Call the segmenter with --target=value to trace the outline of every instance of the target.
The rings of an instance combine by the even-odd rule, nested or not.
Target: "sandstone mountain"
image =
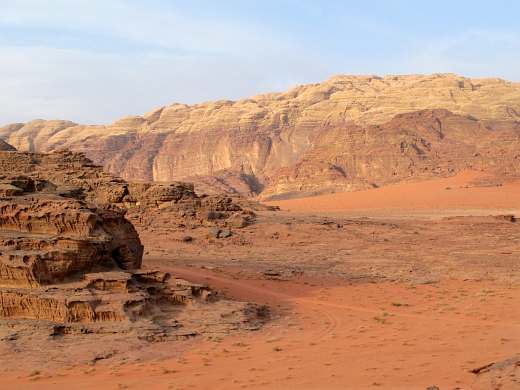
[[[37,120],[24,124],[13,124],[0,128],[0,135],[19,150],[47,152],[64,148],[83,152],[96,163],[102,164],[109,171],[130,180],[163,181],[182,180],[193,181],[203,188],[267,197],[309,194],[337,190],[352,190],[377,186],[411,178],[450,174],[468,168],[489,170],[501,176],[518,174],[518,154],[520,139],[520,84],[497,79],[470,79],[451,74],[400,76],[336,76],[322,83],[296,87],[284,93],[265,94],[237,101],[218,101],[194,105],[176,104],[160,108],[141,116],[123,118],[108,126],[85,126],[66,121],[49,121]]]

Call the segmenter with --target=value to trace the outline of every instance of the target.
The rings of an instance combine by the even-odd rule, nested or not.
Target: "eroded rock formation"
[[[85,331],[105,331],[109,327],[111,332],[129,331],[139,328],[139,337],[160,338],[177,337],[184,332],[199,333],[204,329],[204,310],[192,309],[209,301],[215,295],[209,288],[171,277],[168,273],[153,270],[141,269],[143,250],[137,231],[129,220],[125,218],[126,206],[143,210],[185,198],[198,199],[191,186],[183,184],[162,185],[130,184],[105,174],[82,155],[64,152],[49,155],[24,153],[8,148],[0,153],[0,165],[3,169],[0,178],[0,316],[13,327],[13,321],[34,320],[51,323],[53,335]],[[255,308],[244,303],[230,302],[219,306],[226,318],[222,329],[230,329],[239,325],[252,326]],[[179,321],[180,310],[193,311],[198,324],[194,329],[185,329]],[[194,320],[183,312],[188,321]]]
[[[426,175],[448,175],[447,165],[454,171],[476,166],[503,175],[517,172],[509,168],[517,162],[520,110],[520,84],[497,79],[470,79],[450,74],[401,76],[336,76],[322,83],[299,86],[286,92],[261,95],[237,101],[219,101],[192,105],[176,104],[160,108],[141,116],[124,118],[108,126],[84,126],[65,121],[34,121],[24,124],[13,124],[0,128],[0,135],[22,151],[53,151],[64,147],[83,152],[96,163],[104,165],[107,170],[130,180],[159,181],[186,180],[199,182],[204,186],[249,195],[262,194],[263,197],[364,188]]]

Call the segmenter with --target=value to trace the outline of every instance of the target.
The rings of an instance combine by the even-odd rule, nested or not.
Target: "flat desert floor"
[[[147,252],[144,262],[147,267],[160,268],[191,281],[207,283],[226,297],[265,304],[271,308],[272,318],[261,330],[237,332],[221,339],[201,339],[154,344],[156,353],[135,351],[88,363],[80,359],[41,366],[30,356],[22,363],[10,362],[3,368],[1,385],[7,389],[227,389],[426,389],[433,385],[441,389],[520,389],[520,222],[510,215],[520,216],[520,183],[483,186],[473,186],[479,174],[468,172],[452,178],[404,184],[366,191],[273,202],[283,210],[259,212],[257,223],[235,231],[231,238],[217,240],[208,238],[206,228],[190,230],[193,242],[185,242],[165,224],[140,231]]]

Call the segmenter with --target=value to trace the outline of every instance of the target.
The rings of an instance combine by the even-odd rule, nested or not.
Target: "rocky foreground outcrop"
[[[451,74],[400,76],[336,76],[322,83],[299,86],[286,92],[261,95],[237,101],[218,101],[193,105],[175,104],[157,109],[142,116],[123,118],[108,126],[85,126],[66,121],[49,121],[37,120],[23,124],[13,124],[0,128],[0,136],[22,151],[47,152],[65,148],[83,152],[96,163],[103,165],[107,170],[129,180],[160,181],[184,180],[234,193],[267,197],[366,188],[414,178],[444,175],[475,166],[495,172],[499,176],[518,174],[509,163],[519,156],[512,151],[519,147],[520,84],[497,79],[470,79]]]
[[[80,199],[92,204],[114,206],[125,211],[126,215],[134,224],[153,223],[152,215],[161,215],[173,221],[181,222],[192,221],[197,224],[205,223],[213,227],[217,221],[238,220],[246,219],[252,222],[254,215],[249,208],[262,206],[251,201],[246,207],[242,207],[235,198],[219,194],[214,189],[210,195],[196,193],[193,183],[177,182],[158,183],[142,182],[128,182],[103,170],[101,166],[95,164],[83,154],[66,151],[57,151],[49,154],[20,152],[13,148],[9,153],[2,153],[0,160],[0,172],[9,172],[11,179],[16,176],[29,176],[34,179],[39,190],[46,193],[53,192],[63,197]],[[5,191],[9,191],[9,183],[4,183]],[[243,204],[249,203],[242,199]]]
[[[124,206],[154,208],[159,204],[196,196],[190,186],[181,184],[166,186],[131,184],[105,174],[82,155],[65,152],[48,155],[23,153],[6,147],[0,154],[0,283],[0,328],[15,328],[27,320],[37,320],[37,329],[48,329],[51,335],[58,336],[70,333],[106,332],[110,333],[135,332],[138,337],[153,340],[212,332],[217,325],[217,333],[240,327],[257,327],[255,306],[229,301],[204,306],[216,296],[209,288],[171,277],[168,273],[141,268],[143,249],[138,233],[130,221],[126,219]],[[226,318],[219,323],[213,317],[220,315]],[[211,318],[208,325],[204,318]],[[186,328],[188,322],[194,326]]]
[[[141,268],[143,249],[136,231],[120,212],[92,207],[76,199],[66,198],[50,193],[27,192],[27,187],[34,188],[35,184],[29,178],[17,177],[10,179],[3,179],[4,184],[17,189],[0,199],[0,245],[2,249],[0,256],[0,285],[7,286],[35,287],[62,282],[89,271],[118,269],[131,270]],[[21,190],[18,186],[23,179],[25,188]]]

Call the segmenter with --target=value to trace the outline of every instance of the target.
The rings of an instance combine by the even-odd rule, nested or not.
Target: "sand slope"
[[[256,280],[238,280],[233,276],[195,270],[177,268],[176,272],[184,277],[207,282],[226,290],[230,296],[266,302],[286,313],[286,317],[255,333],[242,334],[218,342],[210,341],[199,342],[180,358],[116,366],[109,361],[87,368],[79,366],[68,370],[32,375],[12,373],[3,379],[4,388],[41,389],[67,388],[73,382],[76,389],[241,389],[360,389],[413,390],[435,385],[443,389],[464,388],[479,389],[478,378],[470,370],[515,354],[520,346],[518,339],[520,312],[517,305],[512,307],[504,306],[501,302],[518,300],[520,291],[488,282],[473,282],[447,281],[440,284],[412,286],[392,283],[330,286],[317,282],[310,284]]]
[[[313,197],[267,202],[266,203],[279,206],[283,209],[298,212],[336,212],[356,210],[385,209],[402,209],[411,210],[416,209],[516,209],[520,208],[520,181],[506,182],[499,186],[476,184],[486,180],[486,175],[480,172],[466,171],[452,177],[416,182],[403,183],[370,190],[330,194]]]

